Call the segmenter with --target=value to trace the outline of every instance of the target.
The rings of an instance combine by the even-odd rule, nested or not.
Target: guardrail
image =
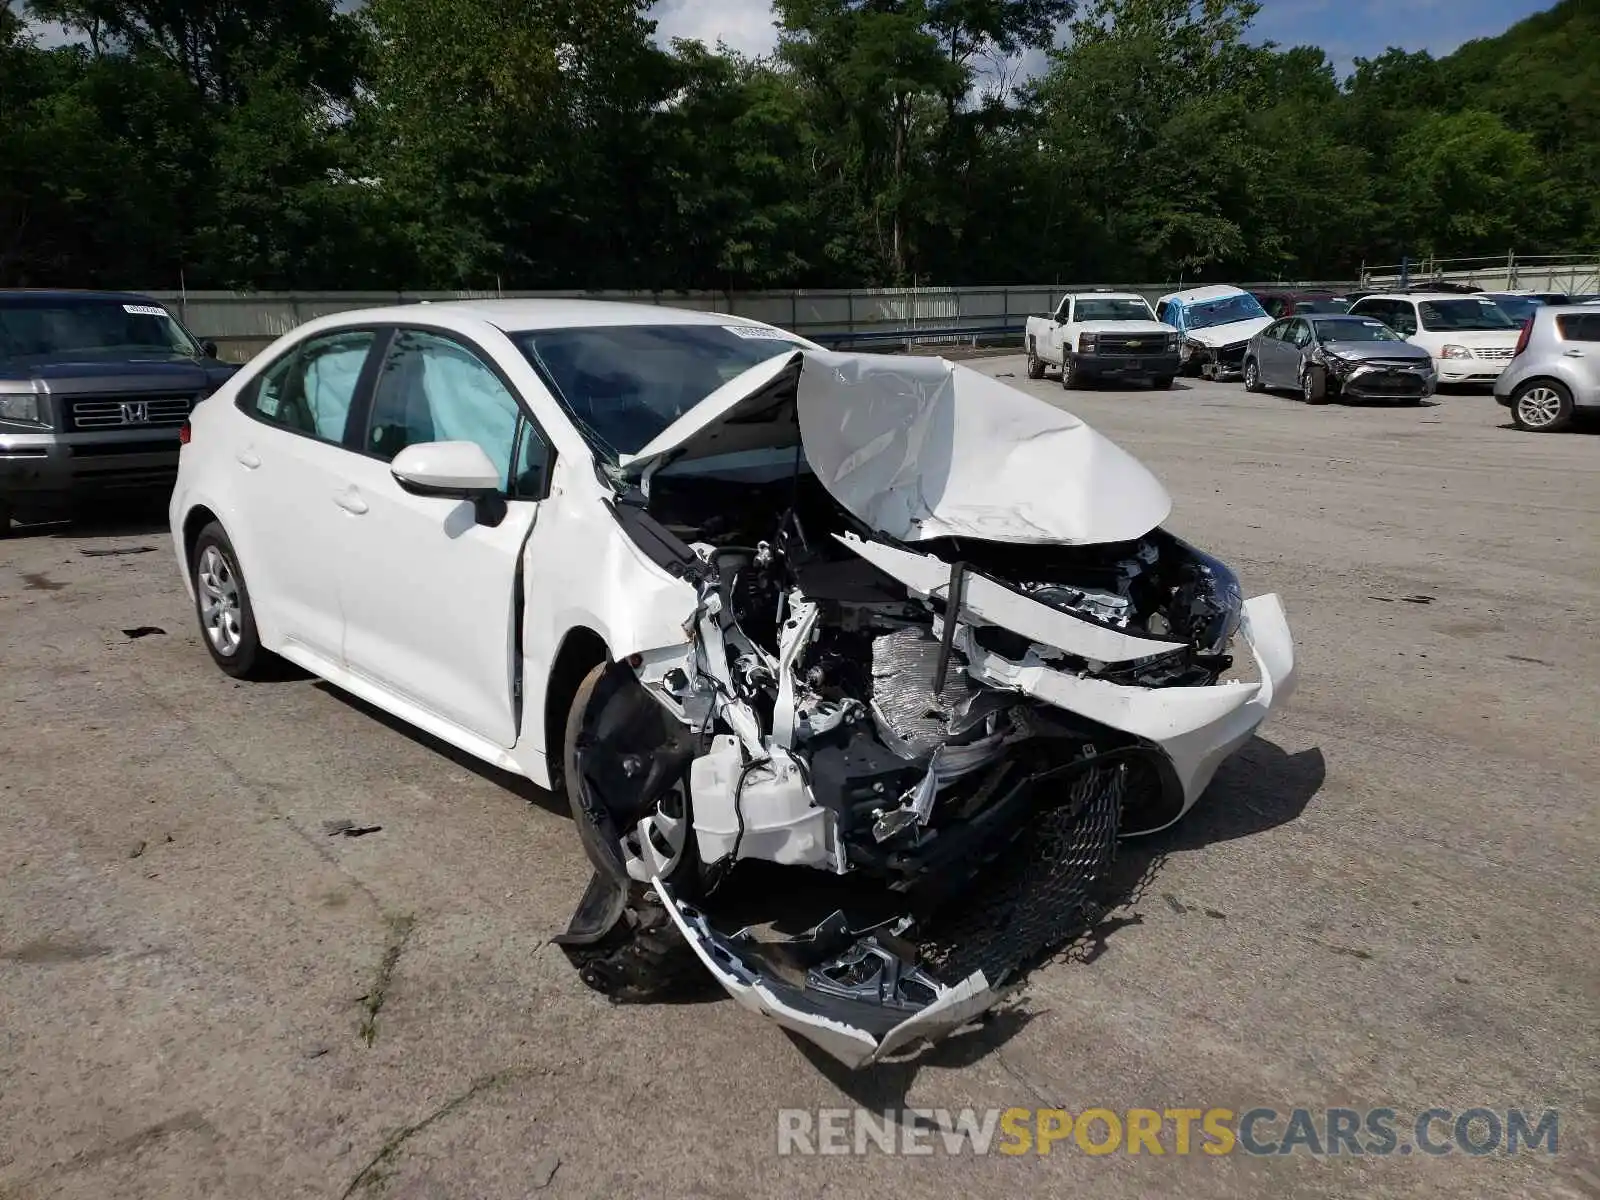
[[[826,332],[812,332],[805,335],[810,339],[833,348],[844,348],[862,345],[904,344],[908,351],[921,343],[967,343],[975,347],[982,342],[988,343],[1020,336],[1025,328],[1025,320],[977,326],[958,326],[905,328],[893,330],[849,330]]]
[[[1138,293],[1152,301],[1181,285],[1175,284],[1028,284],[1001,286],[788,290],[757,292],[587,292],[580,290],[529,292],[268,292],[256,293],[143,290],[170,305],[193,333],[217,343],[223,356],[238,362],[250,358],[276,337],[316,317],[353,309],[461,299],[595,299],[688,308],[757,319],[829,345],[865,347],[959,341],[1020,340],[1027,316],[1052,310],[1064,290],[1087,291],[1101,288]]]

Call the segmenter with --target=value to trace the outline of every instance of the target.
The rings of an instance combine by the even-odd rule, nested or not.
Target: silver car
[[[1510,408],[1515,426],[1527,431],[1554,432],[1570,426],[1577,411],[1600,409],[1600,311],[1591,305],[1538,308],[1525,323],[1513,359],[1494,385],[1497,402]]]
[[[1247,345],[1243,366],[1245,390],[1255,392],[1270,388],[1296,388],[1308,403],[1322,403],[1339,395],[1353,399],[1389,399],[1417,403],[1433,393],[1439,380],[1428,350],[1410,343],[1375,318],[1338,314],[1311,314],[1282,319],[1258,333]]]

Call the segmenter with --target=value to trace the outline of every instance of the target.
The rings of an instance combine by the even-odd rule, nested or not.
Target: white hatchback
[[[1074,417],[986,375],[937,359],[832,353],[779,329],[735,317],[647,306],[548,300],[404,306],[323,317],[278,340],[191,415],[170,510],[172,538],[208,652],[230,676],[252,676],[279,655],[483,761],[566,792],[594,875],[561,941],[590,985],[624,999],[659,995],[684,962],[701,964],[734,995],[858,1066],[915,1037],[934,1037],[992,1004],[1004,976],[1082,916],[1078,902],[1012,921],[1032,938],[971,948],[991,956],[947,981],[884,943],[828,921],[803,939],[815,979],[784,984],[752,945],[692,907],[745,858],[865,878],[920,913],[955,895],[970,913],[973,885],[1024,844],[1071,846],[1071,855],[1047,864],[1056,882],[1087,889],[1108,865],[1115,837],[1174,822],[1293,686],[1293,646],[1277,596],[1245,599],[1229,569],[1162,529],[1171,500],[1145,468]],[[1223,679],[1240,647],[1256,660],[1253,680]],[[864,962],[903,988],[861,984]]]

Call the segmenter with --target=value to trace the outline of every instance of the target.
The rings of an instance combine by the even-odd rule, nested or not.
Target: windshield
[[[1431,331],[1479,331],[1516,329],[1517,325],[1494,301],[1474,298],[1470,299],[1448,299],[1420,302],[1418,307],[1423,329]]]
[[[1266,318],[1268,315],[1254,296],[1247,294],[1241,294],[1190,304],[1186,311],[1186,327],[1191,330],[1207,328],[1255,318]]]
[[[160,305],[97,298],[13,296],[0,300],[0,358],[47,357],[85,353],[100,357],[146,353],[168,355],[200,356],[199,347]]]
[[[1075,319],[1079,322],[1104,321],[1154,321],[1154,316],[1146,303],[1140,299],[1122,298],[1107,299],[1095,298],[1075,301]]]
[[[1529,319],[1537,309],[1543,306],[1543,301],[1533,297],[1507,296],[1497,296],[1492,298],[1494,304],[1517,324]]]
[[[1405,340],[1382,323],[1371,318],[1346,318],[1329,320],[1318,320],[1313,323],[1319,340],[1324,343],[1331,342],[1404,342]]]
[[[759,327],[694,324],[667,324],[537,330],[511,334],[512,340],[552,385],[558,402],[597,450],[615,462],[620,455],[636,454],[680,416],[731,379],[765,360],[800,347],[800,343],[781,333]]]

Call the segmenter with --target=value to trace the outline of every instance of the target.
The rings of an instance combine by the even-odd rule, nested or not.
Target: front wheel
[[[1063,352],[1063,357],[1061,369],[1061,379],[1062,387],[1067,390],[1075,390],[1081,386],[1081,376],[1074,360],[1069,353]]]
[[[1567,428],[1573,421],[1574,402],[1570,391],[1562,384],[1554,380],[1535,380],[1524,384],[1514,392],[1511,407],[1514,425],[1521,430],[1533,432],[1556,432]]]
[[[216,664],[228,675],[240,679],[256,678],[267,666],[270,656],[260,643],[249,592],[234,549],[220,523],[211,522],[200,533],[192,550],[193,581],[197,615],[207,649]]]
[[[1255,393],[1263,391],[1258,364],[1255,359],[1251,358],[1245,361],[1243,373],[1243,385],[1246,392]]]
[[[1301,388],[1303,399],[1307,404],[1320,405],[1328,402],[1326,373],[1311,363],[1303,368],[1301,376]]]
[[[620,1002],[656,1001],[689,989],[703,978],[699,965],[650,882],[657,875],[678,895],[693,894],[699,876],[687,801],[686,772],[693,749],[662,708],[646,695],[628,668],[602,662],[579,685],[569,711],[562,748],[566,790],[581,844],[596,870],[566,932],[555,937],[587,986]]]

